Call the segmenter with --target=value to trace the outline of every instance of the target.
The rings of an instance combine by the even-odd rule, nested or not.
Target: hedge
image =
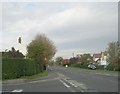
[[[38,63],[33,60],[27,59],[14,59],[6,58],[2,58],[2,79],[11,79],[20,78],[22,76],[30,76],[41,72],[42,71],[41,68]]]
[[[111,64],[110,64],[105,68],[104,69],[104,65],[96,66],[96,69],[103,70],[105,69],[111,71],[120,71],[120,64],[117,65],[119,66],[115,66]],[[88,65],[86,64],[80,65],[82,64],[73,64],[70,66],[74,67],[86,69],[88,69]]]
[[[88,69],[87,65],[88,66],[89,65],[85,64],[81,65],[82,64],[73,64],[70,66],[74,67],[86,69]]]
[[[100,65],[95,67],[100,70],[104,70],[105,68],[105,66],[104,65]]]
[[[109,64],[106,69],[112,71],[120,71],[120,64],[116,65],[116,66],[112,64]]]

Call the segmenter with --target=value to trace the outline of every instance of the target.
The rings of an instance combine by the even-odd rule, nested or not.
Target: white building
[[[96,53],[98,54],[93,54],[93,61],[99,65],[108,65],[107,59],[108,55],[109,54],[105,51],[106,52]]]

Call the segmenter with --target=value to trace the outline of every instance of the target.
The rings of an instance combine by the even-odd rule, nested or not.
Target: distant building
[[[108,53],[106,51],[104,52],[93,54],[93,61],[99,65],[108,65],[107,59],[108,55]]]
[[[93,55],[93,61],[95,62],[99,62],[101,57],[101,53],[96,53],[94,54]]]
[[[62,64],[63,66],[68,65],[70,64],[69,59],[63,59]]]

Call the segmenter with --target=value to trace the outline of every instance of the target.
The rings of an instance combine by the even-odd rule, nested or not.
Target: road
[[[52,66],[54,67],[50,67],[48,71],[49,71],[49,76],[47,77],[36,79],[31,81],[27,81],[18,83],[3,84],[2,89],[3,92],[118,92],[118,78],[117,76],[103,75],[96,73],[95,73],[91,71],[82,70],[73,68],[68,68],[56,66]]]

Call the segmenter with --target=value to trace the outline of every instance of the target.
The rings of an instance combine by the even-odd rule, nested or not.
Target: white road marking
[[[79,87],[77,86],[71,82],[68,82],[75,87]]]
[[[88,89],[85,84],[77,82],[78,81],[64,79],[66,81],[73,86],[77,88],[78,87],[80,87],[80,91],[83,92],[85,92],[83,91]],[[83,89],[83,90],[82,91],[82,89]]]
[[[16,90],[11,91],[13,92],[22,92],[24,90],[20,89],[16,89]]]
[[[66,83],[61,80],[59,81],[62,83],[67,87],[71,87],[70,86],[66,84]]]
[[[59,77],[64,80],[68,83],[76,88],[79,88],[81,92],[86,92],[84,91],[88,89],[86,85],[78,82],[74,80],[69,80],[70,78],[60,73],[56,72],[56,75],[57,73]],[[71,91],[72,89],[72,88],[64,82],[61,80],[59,81],[62,82],[67,88],[68,86]],[[74,90],[71,92],[76,92]]]
[[[64,84],[71,92],[77,92],[71,88],[71,87],[61,80],[59,81]]]
[[[73,80],[69,80],[63,79],[66,81],[70,84],[75,87],[79,87],[73,83]]]

